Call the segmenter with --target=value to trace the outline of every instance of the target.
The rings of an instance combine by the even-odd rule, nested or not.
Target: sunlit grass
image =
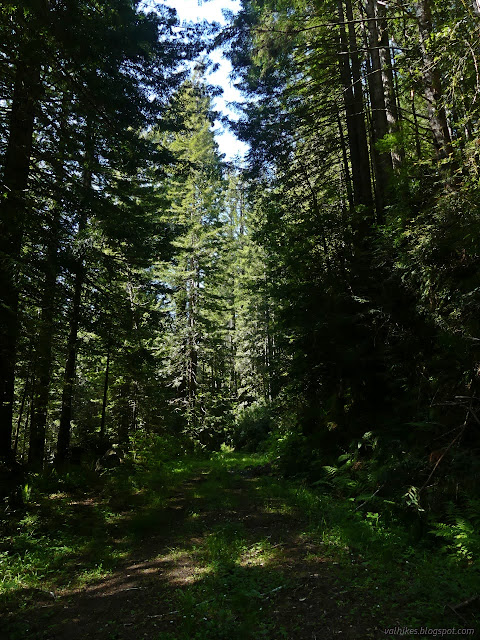
[[[8,523],[8,530],[0,543],[0,595],[6,602],[28,603],[27,590],[37,589],[47,593],[82,587],[105,579],[155,535],[163,535],[169,548],[156,560],[166,563],[165,578],[172,588],[171,601],[175,627],[174,635],[159,634],[158,638],[182,640],[240,640],[252,638],[281,638],[284,631],[276,628],[271,609],[275,594],[289,586],[285,572],[292,562],[280,538],[272,542],[276,522],[288,522],[291,529],[290,543],[307,550],[302,561],[312,567],[326,561],[337,566],[344,590],[360,599],[375,596],[375,615],[386,622],[392,610],[401,609],[404,622],[413,624],[422,610],[422,625],[439,626],[447,602],[461,601],[479,590],[478,570],[441,554],[413,547],[406,532],[396,523],[387,523],[377,513],[362,515],[349,503],[321,493],[299,483],[269,476],[256,476],[250,469],[268,462],[266,457],[223,450],[210,459],[177,459],[171,464],[144,457],[141,466],[115,470],[88,485],[80,475],[61,478],[32,482],[27,510]],[[356,603],[344,615],[353,622],[365,612]],[[260,523],[274,522],[271,532],[260,526],[246,526],[257,518]],[[391,593],[397,593],[404,604],[391,604]],[[252,520],[242,520],[242,514],[252,516]]]
[[[109,575],[127,555],[126,547],[165,526],[169,520],[164,510],[168,502],[171,491],[189,477],[205,466],[205,460],[175,460],[172,464],[159,463],[151,457],[145,456],[141,464],[133,468],[111,470],[101,478],[91,472],[74,470],[63,475],[33,476],[29,484],[25,510],[18,518],[10,518],[6,524],[4,537],[0,541],[0,600],[9,601],[18,593],[28,589],[49,589],[81,586]]]
[[[79,587],[84,586],[101,579],[106,577],[111,574],[111,569],[107,569],[103,567],[102,563],[94,566],[81,572],[76,578],[74,585]]]
[[[278,558],[281,553],[277,548],[273,547],[268,539],[264,539],[259,541],[245,549],[242,553],[238,561],[239,566],[265,566],[265,564],[270,563],[275,559]]]

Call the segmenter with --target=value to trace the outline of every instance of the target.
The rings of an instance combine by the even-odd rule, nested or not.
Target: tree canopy
[[[478,511],[480,326],[479,51],[479,2],[347,0],[244,0],[226,28],[179,24],[174,10],[160,4],[149,10],[133,0],[32,1],[2,3],[0,10],[0,282],[0,457],[9,473],[17,466],[40,473],[55,465],[59,472],[81,459],[88,465],[115,444],[128,448],[161,436],[187,442],[192,451],[212,452],[223,446],[270,452],[279,471],[325,487],[359,506],[426,524],[430,515],[444,525],[453,512],[462,518],[474,502]],[[226,162],[215,140],[214,90],[206,79],[207,53],[221,45],[233,66],[234,79],[244,96],[233,130],[251,149],[243,162]]]

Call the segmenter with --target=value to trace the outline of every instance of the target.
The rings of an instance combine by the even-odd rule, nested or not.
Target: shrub
[[[272,428],[273,424],[272,406],[261,402],[257,402],[238,411],[233,429],[231,435],[231,443],[234,447],[243,449],[249,451],[255,451],[259,449],[261,444],[266,440]]]

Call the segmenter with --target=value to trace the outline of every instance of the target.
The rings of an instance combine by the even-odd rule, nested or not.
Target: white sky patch
[[[236,13],[240,8],[240,0],[209,0],[205,1],[199,0],[168,0],[164,4],[176,9],[180,22],[194,22],[206,20],[210,22],[219,22],[222,26],[226,24],[222,12],[222,8]],[[223,87],[223,96],[214,99],[213,105],[215,109],[234,120],[238,119],[238,115],[228,107],[228,102],[242,102],[242,97],[229,78],[232,68],[230,62],[223,56],[221,51],[217,50],[211,54],[211,58],[214,62],[219,64],[219,71],[209,74],[208,79],[209,83]],[[248,148],[247,144],[240,142],[228,128],[218,123],[215,129],[216,139],[219,146],[220,153],[225,154],[227,161],[237,156],[242,159]]]

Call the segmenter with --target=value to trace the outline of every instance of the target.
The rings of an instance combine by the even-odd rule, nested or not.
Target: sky
[[[240,8],[240,0],[164,0],[165,4],[176,9],[180,22],[187,21],[200,21],[204,20],[217,22],[223,25],[225,21],[221,9],[226,9],[236,13]],[[219,70],[207,76],[208,83],[223,87],[223,96],[215,99],[213,105],[215,109],[235,120],[238,116],[228,107],[228,102],[242,101],[242,96],[228,77],[232,69],[230,63],[218,49],[210,55],[211,59],[219,65]],[[215,129],[217,142],[219,146],[220,153],[225,154],[227,161],[236,156],[243,157],[247,150],[247,145],[237,139],[227,127],[217,123]]]

